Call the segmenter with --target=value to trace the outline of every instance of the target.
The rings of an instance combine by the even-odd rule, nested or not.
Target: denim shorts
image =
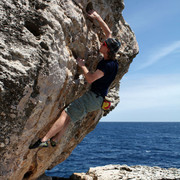
[[[89,112],[91,112],[100,109],[102,105],[103,101],[104,100],[102,96],[97,96],[94,92],[90,91],[89,91],[82,95],[82,96],[71,103],[69,105],[65,110],[65,112],[69,115],[71,119],[74,123],[79,120],[80,120]]]

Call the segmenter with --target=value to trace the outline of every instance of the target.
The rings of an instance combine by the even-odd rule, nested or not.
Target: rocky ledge
[[[180,180],[180,169],[172,168],[167,169],[158,167],[154,167],[135,165],[137,166],[118,165],[107,165],[105,166],[92,168],[91,167],[87,173],[75,173],[68,179],[73,180]],[[53,178],[53,180],[59,180],[63,178],[61,178]],[[40,180],[44,180],[47,178],[40,177],[43,178]],[[48,178],[49,180],[52,178]]]

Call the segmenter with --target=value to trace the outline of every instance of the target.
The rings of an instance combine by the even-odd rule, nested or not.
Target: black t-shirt
[[[95,92],[95,93],[104,97],[107,95],[108,91],[108,89],[113,80],[114,80],[118,70],[118,65],[117,60],[103,60],[105,59],[102,60],[98,63],[97,68],[98,69],[104,72],[104,76],[101,78],[93,82],[91,87],[91,91]]]

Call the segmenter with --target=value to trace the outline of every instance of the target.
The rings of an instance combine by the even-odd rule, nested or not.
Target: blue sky
[[[123,16],[126,21],[134,32],[139,45],[140,50],[130,67],[129,72],[125,75],[121,81],[120,93],[120,102],[116,109],[110,113],[107,117],[103,118],[102,121],[151,121],[156,122],[160,121],[171,122],[176,121],[180,122],[180,9],[179,11],[180,4],[180,0],[124,0],[125,4],[125,8],[123,12]]]

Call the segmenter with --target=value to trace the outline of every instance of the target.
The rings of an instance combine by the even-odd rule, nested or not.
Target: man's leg
[[[60,116],[56,121],[48,132],[41,141],[44,142],[57,135],[58,136],[62,135],[66,129],[70,121],[70,118],[68,114],[63,110]]]
[[[54,142],[58,142],[61,138],[68,126],[70,122],[70,118],[69,120],[66,120],[66,121],[63,128],[62,129],[62,130],[53,137],[51,138]]]
[[[44,137],[45,138],[40,139],[32,145],[29,146],[29,149],[32,149],[40,147],[48,147],[48,143],[47,141],[53,137],[54,137],[53,140],[55,141],[56,139],[55,138],[59,138],[65,131],[70,121],[70,118],[68,114],[64,111],[63,111],[60,116],[53,125],[49,131]],[[56,142],[54,142],[51,141],[51,145],[54,146],[56,146]]]

